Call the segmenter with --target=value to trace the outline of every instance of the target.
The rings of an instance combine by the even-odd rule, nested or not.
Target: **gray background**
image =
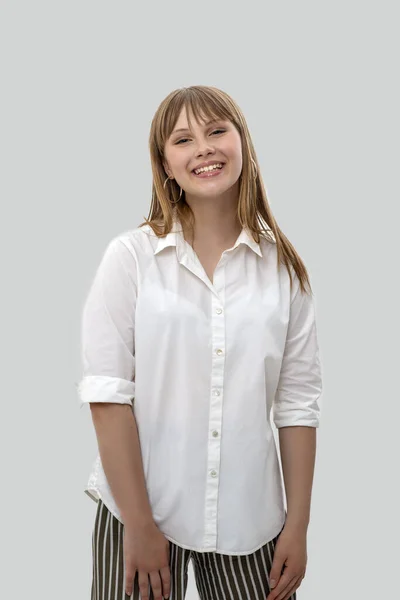
[[[1,534],[2,566],[0,596],[68,600],[89,598],[91,571],[91,536],[96,506],[83,492],[96,451],[95,435],[87,406],[79,412],[76,385],[80,378],[79,329],[83,300],[102,253],[112,237],[144,220],[150,206],[151,174],[147,143],[151,118],[162,99],[174,88],[196,84],[214,85],[227,91],[242,108],[249,124],[274,216],[307,264],[315,294],[324,381],[324,390],[308,544],[308,571],[298,593],[299,600],[396,598],[398,593],[399,535],[399,319],[399,228],[399,6],[397,2],[336,1],[205,3],[64,2],[2,2],[0,6],[1,289],[2,400],[1,405]],[[198,598],[191,569],[187,599]]]

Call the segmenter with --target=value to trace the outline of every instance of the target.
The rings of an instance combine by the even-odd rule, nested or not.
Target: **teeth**
[[[203,172],[208,172],[214,170],[218,168],[222,168],[222,164],[220,163],[215,163],[217,164],[206,167],[201,168],[194,171],[196,173],[194,174],[199,174]]]

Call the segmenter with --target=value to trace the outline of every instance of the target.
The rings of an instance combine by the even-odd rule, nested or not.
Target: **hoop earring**
[[[179,203],[180,200],[182,195],[182,189],[179,185],[180,189],[180,193],[179,197],[175,200],[171,199],[170,202],[176,204],[174,203]]]
[[[164,190],[166,185],[166,184],[169,179],[174,179],[169,177],[169,175],[165,180],[163,184]]]
[[[179,185],[180,189],[180,194],[177,200],[170,199],[170,202],[176,204],[174,203],[178,203],[180,201],[182,194],[182,189]],[[164,182],[163,186],[165,190],[165,186],[167,182],[170,178],[172,180],[175,178],[168,176]]]
[[[253,158],[251,158],[251,160],[254,166],[255,171],[255,175],[253,175],[254,180],[256,180],[258,175],[257,167],[255,162]]]

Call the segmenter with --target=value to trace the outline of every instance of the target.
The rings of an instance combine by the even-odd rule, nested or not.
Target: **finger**
[[[154,597],[154,600],[162,600],[162,589],[160,576],[159,571],[153,571],[149,573],[151,585]]]
[[[277,600],[289,600],[291,596],[299,586],[299,584],[302,578],[302,576],[297,576],[299,577],[294,577],[292,580],[282,592],[276,599]]]
[[[171,587],[171,580],[170,569],[168,566],[160,569],[160,574],[162,582],[163,588],[163,594],[164,598],[169,598]]]
[[[276,552],[275,552],[269,577],[269,584],[271,589],[277,586],[281,578],[284,565],[284,557],[280,558]]]
[[[270,594],[268,595],[267,600],[276,600],[280,593],[286,588],[290,581],[294,578],[293,574],[289,574],[286,569],[281,576],[279,580],[279,583],[272,589]]]
[[[125,592],[128,596],[132,596],[134,578],[135,578],[136,571],[132,571],[131,569],[126,566],[125,567]]]
[[[140,596],[142,600],[148,600],[149,598],[149,584],[148,573],[145,571],[139,571],[139,578],[138,576],[139,584]]]

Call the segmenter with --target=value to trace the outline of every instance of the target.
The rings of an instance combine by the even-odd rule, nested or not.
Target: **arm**
[[[322,391],[322,381],[313,297],[301,291],[298,278],[294,272],[288,329],[280,376],[274,403],[274,421],[279,433],[279,442],[287,505],[287,523],[307,529],[310,516],[311,492],[314,472],[316,449],[316,429],[319,425],[320,409],[318,402]]]
[[[310,517],[310,508],[316,449],[316,427],[297,426],[291,427],[280,427],[279,432],[280,449],[287,504],[287,517],[286,522],[289,527],[307,530]]]
[[[316,439],[316,429],[319,424],[320,411],[318,402],[322,389],[321,375],[313,299],[311,295],[301,291],[297,275],[293,272],[294,276],[291,292],[290,309],[288,328],[280,375],[274,402],[274,422],[279,431],[279,441],[287,504],[287,514],[284,527],[278,539],[269,576],[271,592],[267,595],[267,600],[276,600],[291,596],[299,586],[305,574],[307,562],[306,536],[309,519],[311,492],[314,467]]]
[[[91,286],[82,314],[82,347],[83,377],[78,388],[82,406],[88,403],[90,407],[101,459],[107,481],[125,524],[133,526],[153,522],[145,481],[138,431],[133,409],[135,390],[135,367],[134,324],[137,290],[136,260],[132,249],[128,249],[121,240],[114,239],[106,249]]]
[[[125,525],[134,527],[138,524],[145,525],[153,522],[146,486],[138,432],[135,418],[130,405],[94,403],[90,405],[101,458],[103,466],[109,485],[122,516]]]

